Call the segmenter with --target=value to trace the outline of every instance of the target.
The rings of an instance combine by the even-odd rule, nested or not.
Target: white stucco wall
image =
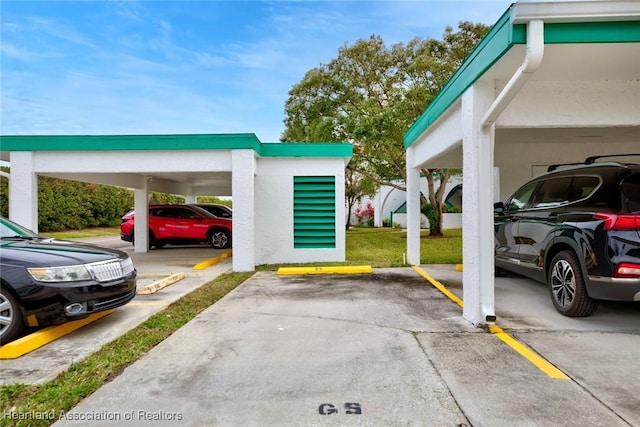
[[[343,159],[305,158],[278,158],[264,157],[258,159],[255,181],[255,217],[256,265],[286,263],[331,262],[340,262],[345,260],[345,248],[344,163]],[[335,176],[336,188],[336,247],[332,249],[293,249],[293,176]]]
[[[71,155],[64,151],[11,152],[10,207],[10,218],[26,227],[37,231],[37,175],[43,175],[75,180],[122,186],[135,189],[135,207],[147,206],[147,192],[154,190],[189,196],[193,186],[187,182],[177,182],[162,178],[174,173],[179,177],[212,172],[230,172],[234,212],[233,231],[233,271],[249,271],[259,264],[328,262],[340,262],[345,260],[345,232],[344,179],[345,159],[341,157],[260,157],[251,149],[228,150],[152,151],[75,152]],[[329,249],[293,249],[293,176],[335,176],[336,247]],[[136,234],[135,252],[147,252],[146,233]],[[141,215],[137,219],[144,221]]]
[[[383,227],[383,219],[391,219],[391,212],[399,208],[402,204],[406,202],[406,192],[391,186],[382,186],[373,198],[366,197],[359,203],[354,206],[352,210],[351,225],[354,226],[358,225],[358,219],[355,215],[356,208],[365,208],[369,202],[373,205],[375,214],[374,227]],[[444,219],[443,226],[444,229],[457,228],[461,227],[461,214],[448,214]],[[462,183],[462,175],[457,175],[449,178],[444,195],[443,200],[455,186]],[[393,214],[393,222],[398,224],[405,229],[406,226],[406,214]],[[420,177],[420,190],[422,194],[428,194],[428,186],[426,178]],[[421,228],[428,228],[428,220],[425,215],[421,215]],[[436,190],[439,185],[438,179],[435,183]]]

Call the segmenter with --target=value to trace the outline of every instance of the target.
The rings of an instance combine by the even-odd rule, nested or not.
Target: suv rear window
[[[586,198],[591,195],[593,191],[597,188],[600,183],[600,178],[593,176],[574,176],[572,184],[572,190],[570,200],[571,202],[579,200]]]
[[[538,190],[531,206],[533,208],[543,208],[552,207],[568,203],[571,186],[572,177],[560,177],[545,180]]]

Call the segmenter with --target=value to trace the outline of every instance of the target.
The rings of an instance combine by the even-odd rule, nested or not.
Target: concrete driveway
[[[489,331],[471,326],[461,316],[461,309],[410,268],[378,269],[367,275],[278,276],[275,272],[259,272],[69,412],[58,416],[56,426],[85,425],[278,426],[640,426],[640,306],[606,303],[589,319],[566,319],[554,311],[543,286],[519,277],[499,278],[496,293],[498,324],[513,339],[531,349],[566,374],[566,379],[554,379]],[[461,296],[461,274],[449,266],[422,266],[423,270]]]

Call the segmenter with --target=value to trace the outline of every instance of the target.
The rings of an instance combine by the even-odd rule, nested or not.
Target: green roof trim
[[[515,44],[526,44],[526,26],[522,24],[512,25],[510,21],[510,9],[508,9],[496,23],[467,58],[427,108],[404,135],[404,147],[407,148],[416,140],[418,136],[440,117],[453,103],[457,101],[464,92]]]
[[[353,145],[346,143],[263,143],[252,133],[244,134],[197,134],[175,135],[30,135],[0,136],[0,151],[134,151],[218,150],[251,149],[262,157],[351,157],[353,152]]]
[[[511,6],[494,25],[486,36],[473,51],[417,120],[412,125],[404,135],[404,145],[405,149],[411,146],[421,134],[461,97],[464,92],[475,82],[514,45],[526,44],[526,24],[511,24]],[[597,43],[635,43],[640,42],[640,21],[595,21],[597,22],[545,23],[544,30],[544,38],[545,44]]]

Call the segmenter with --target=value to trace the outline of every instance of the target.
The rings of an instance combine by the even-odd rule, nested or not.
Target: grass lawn
[[[46,237],[50,237],[58,239],[69,239],[80,238],[95,237],[116,235],[120,234],[120,227],[97,227],[95,228],[86,229],[80,230],[72,230],[56,232],[40,232],[40,234]]]
[[[407,235],[406,230],[386,228],[357,228],[348,230],[346,237],[346,258],[351,265],[358,265],[365,264],[375,267],[397,267],[405,265],[405,258],[407,242]],[[423,231],[421,241],[421,264],[457,264],[462,263],[462,229],[454,229],[445,231],[443,237],[430,237],[428,231]]]
[[[16,384],[0,386],[0,410],[6,415],[0,419],[0,426],[49,426],[56,420],[38,419],[15,420],[6,414],[13,411],[17,414],[45,413],[69,411],[84,398],[121,373],[124,368],[133,363],[174,332],[250,277],[254,273],[229,273],[221,276],[179,299],[135,328],[103,347],[82,361],[72,365],[69,370],[61,374],[54,380],[38,385]],[[346,262],[342,265],[370,265],[374,267],[403,267],[406,250],[406,232],[400,229],[378,228],[356,228],[346,232]],[[421,264],[454,264],[462,262],[462,230],[447,230],[444,237],[430,237],[424,231],[421,239]],[[46,236],[64,239],[119,234],[119,227],[56,233],[41,233]],[[275,270],[278,266],[260,266],[259,270]]]

